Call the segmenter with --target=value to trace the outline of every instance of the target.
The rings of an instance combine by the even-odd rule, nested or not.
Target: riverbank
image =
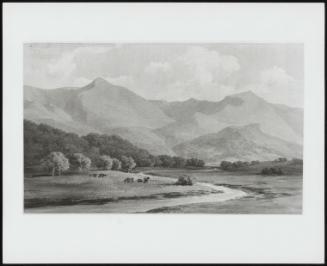
[[[25,212],[30,213],[50,212],[59,213],[93,212],[118,213],[125,213],[146,212],[150,210],[165,207],[171,207],[180,205],[211,202],[219,202],[245,196],[245,192],[221,186],[217,186],[208,183],[198,182],[191,186],[175,186],[176,178],[150,175],[149,183],[140,183],[126,184],[122,181],[127,177],[142,178],[149,175],[141,173],[124,173],[113,171],[107,171],[107,177],[101,179],[97,179],[86,176],[41,177],[29,179],[25,179]]]

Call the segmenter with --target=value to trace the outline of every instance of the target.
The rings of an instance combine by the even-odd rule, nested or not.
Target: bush
[[[175,184],[178,185],[186,186],[187,185],[191,185],[189,186],[193,185],[193,183],[192,179],[188,176],[180,176],[176,182]]]
[[[281,169],[281,168],[272,167],[270,168],[266,168],[262,169],[261,174],[262,175],[282,175],[284,174],[282,170]]]

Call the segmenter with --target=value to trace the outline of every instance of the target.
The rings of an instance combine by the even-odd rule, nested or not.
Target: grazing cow
[[[124,183],[133,183],[134,182],[134,178],[131,178],[129,177],[124,179]]]
[[[139,183],[143,182],[143,180],[141,179],[137,179],[138,184]]]
[[[143,179],[143,183],[148,183],[148,182],[150,178],[148,177],[144,177]]]

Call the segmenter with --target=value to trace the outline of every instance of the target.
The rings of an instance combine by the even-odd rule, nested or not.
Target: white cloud
[[[78,77],[80,78],[75,79],[73,83],[74,86],[79,87],[83,87],[91,83],[92,81],[92,80],[82,77]]]
[[[24,82],[28,85],[44,88],[53,88],[67,86],[84,86],[97,77],[103,77],[113,84],[125,87],[146,98],[152,99],[183,100],[190,98],[195,98],[215,101],[240,90],[251,89],[255,92],[269,101],[279,102],[288,104],[301,106],[303,99],[303,81],[294,78],[289,71],[293,69],[292,74],[299,78],[298,70],[294,72],[294,67],[284,62],[288,53],[283,53],[281,48],[278,54],[281,59],[277,63],[273,63],[276,55],[267,51],[256,56],[253,49],[257,49],[255,45],[240,51],[234,48],[225,50],[218,45],[207,46],[203,45],[169,45],[165,44],[157,45],[130,44],[126,45],[70,45],[42,44],[26,46],[24,50]]]
[[[290,106],[301,107],[303,106],[303,82],[294,78],[290,75],[282,68],[277,66],[273,66],[272,68],[266,69],[261,72],[257,83],[251,84],[244,86],[242,90],[251,90],[268,101],[275,103],[282,103]]]
[[[169,63],[167,62],[152,62],[146,66],[144,70],[145,73],[150,74],[154,74],[158,72],[167,72],[171,70],[171,67]]]
[[[86,46],[86,47],[82,46],[84,47],[79,47],[71,51],[65,53],[58,59],[52,60],[48,65],[48,70],[50,75],[57,76],[61,77],[62,81],[72,76],[73,71],[76,69],[77,65],[75,61],[77,57],[87,57],[93,54],[97,55],[100,54],[105,53],[111,50],[113,48],[111,47],[103,47],[99,46],[91,47]]]
[[[103,78],[107,79],[106,80],[114,85],[122,86],[130,89],[133,90],[135,86],[135,81],[133,77],[126,75],[120,75],[122,76],[112,77],[109,76]]]
[[[183,53],[176,57],[172,58],[166,62],[151,62],[145,67],[144,76],[140,78],[141,84],[138,85],[145,87],[144,93],[148,96],[154,98],[163,98],[167,100],[184,100],[190,98],[198,98],[216,100],[223,98],[226,94],[226,90],[234,88],[228,84],[228,78],[240,69],[240,65],[236,57],[228,55],[223,55],[215,51],[199,46],[189,46]]]

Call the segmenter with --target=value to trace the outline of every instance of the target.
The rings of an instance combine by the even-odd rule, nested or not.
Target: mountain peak
[[[235,97],[233,96],[240,97],[258,97],[253,91],[249,90],[242,92],[231,95],[231,96]]]
[[[260,97],[252,91],[251,90],[247,90],[249,91],[246,91],[230,95],[225,98],[238,98],[244,101],[253,102],[258,102],[265,101],[264,99]]]
[[[94,79],[92,83],[96,85],[105,84],[110,84],[108,81],[101,77],[98,77]]]

